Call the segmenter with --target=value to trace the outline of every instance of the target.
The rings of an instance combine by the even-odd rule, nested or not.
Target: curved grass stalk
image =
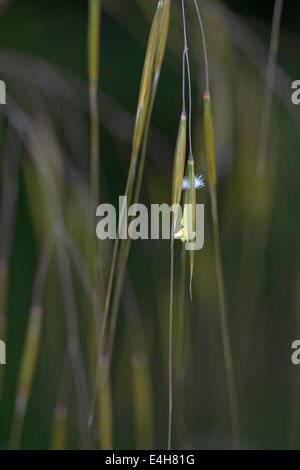
[[[116,276],[116,281],[115,285],[110,328],[108,340],[108,355],[111,361],[111,359],[114,341],[116,324],[120,301],[121,293],[123,285],[126,268],[131,245],[131,240],[128,236],[127,240],[122,240]],[[140,161],[135,194],[133,203],[135,204],[138,202],[140,194],[145,164],[147,145],[152,111],[155,99],[155,93],[151,101],[149,116],[148,114],[146,125],[145,134],[143,140],[143,144]]]
[[[257,170],[258,175],[262,174],[265,167],[267,150],[270,128],[272,106],[274,85],[275,78],[276,64],[279,44],[280,28],[283,6],[283,0],[276,0],[274,8],[273,17],[271,39],[269,56],[268,60],[264,99],[262,121],[261,125],[259,153],[258,157]]]
[[[159,0],[151,29],[148,44],[144,66],[141,83],[134,131],[130,164],[125,193],[129,205],[131,204],[138,160],[142,144],[140,169],[144,167],[146,148],[145,139],[144,135],[148,137],[151,115],[157,88],[158,78],[161,64],[156,63],[158,42],[163,37],[160,34],[162,23],[162,19],[167,17],[161,15],[166,11],[166,6],[170,6],[170,0]],[[101,364],[103,360],[105,347],[104,342],[113,285],[113,280],[117,261],[120,238],[118,234],[114,245],[112,263],[110,271],[104,310],[104,314],[99,343],[99,357],[96,371],[91,408],[88,423],[89,427],[92,427],[97,391],[101,373]],[[126,265],[128,255],[130,247],[130,240],[122,240],[118,265],[119,267],[116,276],[116,283],[114,304],[112,308],[110,333],[108,343],[113,344],[114,340],[114,335],[117,313],[124,276],[123,272]],[[136,194],[139,194],[143,172],[138,172],[142,174],[138,178]],[[121,208],[120,221],[121,225],[125,215],[125,206]],[[151,93],[154,88],[155,93]]]
[[[131,239],[127,238],[126,240],[122,240],[121,244],[115,283],[113,300],[110,325],[107,342],[107,346],[103,344],[103,349],[99,361],[100,367],[101,365],[99,379],[100,387],[104,387],[109,380],[109,376],[116,329],[117,317],[119,309],[121,294],[125,276],[126,267],[131,245]],[[141,190],[142,178],[144,169],[147,145],[149,129],[150,125],[151,115],[149,114],[146,125],[145,135],[143,141],[143,147],[141,156],[136,189],[134,200],[134,205],[139,199],[140,192]],[[101,373],[103,363],[105,367]],[[152,103],[151,110],[154,103],[154,98]]]
[[[116,282],[114,294],[114,300],[112,308],[111,323],[108,344],[108,353],[109,361],[110,363],[113,348],[117,316],[119,308],[121,293],[123,285],[126,267],[132,239],[128,238],[126,240],[122,240],[120,251],[120,256],[116,278]],[[145,164],[149,133],[152,113],[156,97],[162,62],[161,54],[159,54],[155,57],[154,70],[154,76],[151,91],[151,96],[148,115],[147,114],[145,125],[145,130],[142,143],[142,148],[136,186],[133,203],[136,204],[139,200],[142,184]],[[168,28],[164,27],[165,22],[169,26],[169,20],[170,0],[165,0],[164,7],[160,24],[160,30],[162,33],[159,37],[157,50],[162,52],[162,56],[165,50],[168,32]]]

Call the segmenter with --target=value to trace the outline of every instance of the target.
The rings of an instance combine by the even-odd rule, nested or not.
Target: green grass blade
[[[136,173],[136,169],[144,132],[147,141],[150,124],[151,115],[156,93],[156,87],[152,88],[157,47],[163,9],[163,2],[159,0],[153,21],[149,37],[139,96],[133,139],[131,159],[125,192],[129,206],[132,201],[134,184]],[[93,424],[94,405],[95,407],[97,389],[100,378],[100,365],[105,346],[104,342],[112,291],[114,274],[118,257],[119,239],[118,234],[114,245],[112,263],[110,271],[104,311],[104,316],[99,344],[99,354],[90,415],[89,418],[89,426]],[[118,309],[124,276],[123,271],[126,264],[130,246],[130,240],[123,240],[120,252],[120,258],[121,262],[117,263],[120,268],[116,276],[116,297],[112,311],[111,327],[108,342],[113,345],[114,329]],[[143,145],[141,161],[145,159],[146,145]],[[141,186],[142,172],[139,177],[140,183],[137,183],[137,187]],[[120,219],[124,217],[124,207],[121,211]],[[142,162],[140,167],[145,165]],[[135,194],[139,193],[138,189]]]
[[[185,111],[183,111],[181,115],[178,133],[176,145],[174,162],[173,173],[172,196],[172,204],[180,204],[182,192],[182,185],[185,167],[186,147],[187,120]],[[173,233],[177,223],[177,214],[174,215]]]
[[[216,176],[213,129],[210,93],[206,91],[204,97],[204,134],[206,161],[211,202],[211,208],[213,225],[215,257],[217,280],[219,299],[220,320],[225,364],[227,383],[229,397],[234,449],[240,449],[240,431],[238,405],[237,399],[232,356],[227,320],[225,304],[224,283],[221,257],[219,227],[217,201]]]

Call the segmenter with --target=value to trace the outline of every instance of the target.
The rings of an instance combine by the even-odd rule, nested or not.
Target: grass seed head
[[[176,145],[174,162],[173,171],[173,176],[172,199],[172,204],[180,204],[182,191],[182,184],[184,172],[185,165],[186,145],[187,120],[185,112],[182,112],[179,127]],[[176,226],[177,218],[177,214],[175,214],[174,219],[174,229]]]
[[[170,14],[171,0],[165,0],[162,13],[161,15],[160,30],[158,38],[157,50],[156,55],[154,75],[154,80],[157,81],[159,77],[162,64],[165,52],[167,41],[169,28],[170,18]]]
[[[205,153],[207,172],[208,178],[208,182],[211,187],[215,188],[216,184],[215,154],[214,147],[213,123],[212,119],[210,94],[207,91],[204,95],[204,135]]]
[[[177,232],[174,236],[174,238],[183,240],[181,242],[187,243],[194,242],[196,233],[196,191],[194,161],[194,159],[190,157],[187,164],[187,177],[184,179],[186,187],[185,194],[185,201],[182,222],[182,229]],[[193,249],[189,250],[190,266],[190,295],[192,300],[192,292],[191,288],[193,275],[194,265],[194,256],[195,254]]]
[[[135,153],[139,150],[141,143],[147,115],[151,95],[153,79],[155,61],[158,42],[158,39],[160,28],[161,17],[163,9],[163,2],[159,0],[152,25],[148,42],[142,77],[139,96],[136,119],[133,141],[134,151]]]

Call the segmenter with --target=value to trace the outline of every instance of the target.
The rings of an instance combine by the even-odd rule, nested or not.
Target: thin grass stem
[[[192,92],[191,79],[190,66],[188,50],[187,34],[186,29],[185,7],[185,5],[184,0],[182,0],[182,14],[183,20],[184,42],[184,53],[186,60],[188,79],[189,101],[189,139],[190,153],[190,157],[191,161],[193,159],[192,140]]]
[[[141,83],[133,138],[131,159],[125,192],[127,198],[128,204],[131,204],[138,160],[142,144],[140,169],[144,167],[144,163],[146,150],[145,137],[147,142],[152,111],[154,103],[160,70],[164,53],[164,46],[159,56],[158,63],[156,62],[156,54],[157,50],[159,33],[162,26],[162,16],[166,11],[166,5],[170,8],[170,2],[167,0],[165,2],[159,1],[150,33]],[[88,423],[88,427],[92,426],[97,393],[101,372],[101,365],[103,361],[105,347],[104,342],[108,319],[108,315],[111,299],[114,275],[116,267],[120,237],[118,232],[114,246],[113,253],[112,263],[109,276],[108,288],[105,302],[104,315],[99,344],[99,357],[97,365],[92,401]],[[121,246],[119,264],[120,268],[116,276],[115,298],[112,308],[110,332],[108,336],[109,351],[111,349],[114,341],[114,333],[118,308],[124,276],[123,272],[126,265],[128,255],[130,247],[130,240],[122,240],[123,252]],[[137,183],[137,188],[141,187],[142,173],[139,170],[139,175]],[[119,218],[123,221],[125,214],[125,207],[123,207]],[[140,188],[135,193],[139,194]],[[155,93],[151,93],[154,87]],[[167,38],[167,30],[165,35]]]
[[[126,240],[122,240],[121,245],[115,284],[110,325],[107,343],[107,350],[104,346],[99,360],[101,364],[105,357],[108,356],[108,366],[106,370],[108,376],[110,369],[111,361],[115,335],[116,326],[121,294],[123,285],[126,267],[132,239],[128,238]],[[147,146],[150,126],[152,112],[155,100],[157,86],[157,82],[154,82],[154,87],[150,105],[149,113],[146,119],[145,132],[142,143],[142,148],[139,168],[135,193],[134,200],[134,204],[138,203],[142,184],[146,155]],[[107,381],[107,376],[102,378]],[[104,337],[102,337],[103,341]],[[100,380],[100,373],[99,378]],[[90,424],[91,426],[91,419]]]
[[[198,5],[197,0],[194,0],[194,3],[196,10],[199,22],[202,37],[203,47],[204,56],[205,68],[205,81],[206,87],[205,92],[209,92],[210,91],[209,80],[209,75],[208,56],[207,52],[206,39],[203,24]]]
[[[116,285],[114,295],[114,302],[112,308],[112,318],[109,338],[108,349],[109,362],[111,362],[111,358],[114,341],[117,316],[119,308],[120,299],[124,278],[126,266],[131,244],[131,239],[129,238],[122,241],[120,252],[119,269],[116,278]],[[142,186],[148,141],[151,119],[158,86],[158,80],[157,78],[160,74],[162,60],[158,65],[156,60],[155,69],[158,69],[155,74],[156,78],[153,82],[151,92],[151,97],[149,107],[149,111],[146,119],[144,136],[143,137],[142,146],[139,169],[138,170],[137,182],[134,197],[134,205],[139,201]],[[171,3],[166,1],[164,7],[160,28],[162,28],[163,19],[168,20],[165,16],[167,14]],[[166,30],[165,37],[163,37],[164,43],[166,43],[168,30],[167,32]],[[165,50],[165,44],[163,48]]]
[[[172,425],[173,403],[173,308],[174,286],[174,245],[172,242],[171,249],[170,277],[170,299],[169,322],[169,407],[168,430],[168,450],[171,450],[172,432]]]
[[[274,84],[275,80],[276,64],[279,44],[280,30],[283,6],[283,0],[275,0],[272,25],[272,29],[270,47],[267,70],[263,108],[262,120],[260,134],[260,141],[258,158],[257,169],[257,174],[261,175],[265,168],[267,155],[267,151],[270,129],[271,116],[273,97]]]

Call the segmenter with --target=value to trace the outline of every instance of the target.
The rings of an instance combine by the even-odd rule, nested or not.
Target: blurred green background
[[[266,70],[274,1],[201,1],[200,5],[207,36],[211,78],[219,188],[219,203],[226,300],[235,369],[243,448],[287,449],[300,447],[300,368],[291,364],[291,342],[300,337],[299,296],[300,268],[299,245],[300,172],[299,109],[291,104],[291,82],[300,78],[299,48],[300,44],[300,3],[295,0],[284,1],[284,5],[266,169],[263,180],[258,180],[256,173]],[[89,109],[87,67],[87,0],[15,0],[0,3],[0,79],[7,83],[7,105],[1,105],[0,126],[0,161],[2,201],[0,251],[1,269],[7,273],[7,290],[1,305],[8,317],[7,356],[0,406],[0,447],[7,448],[11,431],[17,384],[36,271],[44,240],[56,226],[46,214],[47,188],[38,162],[52,173],[59,190],[59,202],[66,225],[76,241],[89,270],[88,243],[94,235],[85,212],[89,180]],[[168,408],[168,377],[169,241],[135,241],[132,245],[118,322],[111,374],[114,447],[118,449],[134,448],[145,445],[155,448],[166,448]],[[231,448],[232,440],[220,329],[208,191],[198,192],[198,201],[205,204],[205,247],[196,256],[193,303],[186,295],[184,311],[184,373],[175,380],[174,446],[178,448]],[[124,191],[130,156],[130,148],[139,87],[149,30],[156,6],[156,0],[102,0],[100,60],[100,138],[101,202],[116,203]],[[66,448],[81,448],[76,398],[72,379],[62,386],[71,366],[65,366],[66,332],[64,302],[56,256],[52,256],[43,293],[42,331],[37,365],[21,438],[20,448],[46,449],[51,447],[54,411],[60,388],[64,387],[64,404],[68,411]],[[141,200],[144,204],[170,202],[173,158],[181,106],[181,59],[183,43],[180,2],[173,0],[168,44],[152,119]],[[202,110],[204,75],[201,40],[191,1],[187,1],[187,18],[192,70],[193,102],[193,134],[197,172],[204,173]],[[90,361],[90,336],[91,307],[73,263],[72,270],[80,333],[80,340],[91,396],[94,368]],[[135,339],[131,337],[140,335],[147,376],[142,386],[137,387]],[[32,135],[37,122],[49,135],[40,134],[42,146],[38,151]],[[106,277],[111,261],[111,244],[103,244]],[[180,245],[176,245],[176,287],[179,281]],[[99,448],[96,422],[91,446]],[[140,405],[144,430],[137,425]],[[178,329],[175,322],[175,360]]]

